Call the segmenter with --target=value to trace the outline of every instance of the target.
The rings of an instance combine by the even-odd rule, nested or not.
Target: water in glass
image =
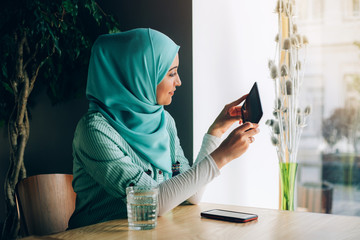
[[[151,229],[155,228],[157,223],[158,207],[158,188],[131,187],[127,188],[127,208],[129,228],[133,230],[142,230]]]

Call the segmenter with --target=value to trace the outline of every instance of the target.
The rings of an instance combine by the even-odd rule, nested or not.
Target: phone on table
[[[243,223],[251,221],[256,220],[258,219],[258,215],[249,213],[239,212],[226,210],[218,209],[213,209],[201,212],[201,216],[204,217],[214,219],[227,221],[234,222]]]
[[[263,114],[260,97],[257,85],[257,82],[255,82],[252,87],[241,109],[242,115],[242,119],[243,123],[248,122],[255,123],[259,123],[260,119],[262,118]]]

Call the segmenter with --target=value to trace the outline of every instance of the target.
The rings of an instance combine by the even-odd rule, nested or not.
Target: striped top
[[[73,146],[73,186],[74,190],[77,194],[75,210],[69,221],[69,229],[88,225],[109,220],[127,217],[126,206],[126,187],[133,185],[156,185],[172,177],[169,173],[163,172],[138,156],[127,143],[112,127],[104,117],[98,112],[89,112],[82,117],[78,124],[74,135]],[[185,157],[178,138],[174,118],[166,111],[167,128],[170,138],[171,161],[173,166],[176,170],[176,174],[184,172],[190,168],[189,162]]]

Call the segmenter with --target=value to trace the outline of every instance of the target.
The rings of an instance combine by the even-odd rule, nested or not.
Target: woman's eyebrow
[[[179,67],[177,66],[175,66],[171,68],[168,70],[170,71],[174,69]]]

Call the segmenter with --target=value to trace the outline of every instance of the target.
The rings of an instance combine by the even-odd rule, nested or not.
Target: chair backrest
[[[43,174],[29,177],[24,179],[17,184],[16,191],[16,195],[19,207],[20,215],[23,231],[27,235],[44,235],[64,231],[68,228],[68,221],[75,208],[75,203],[76,195],[73,190],[72,185],[73,176],[69,174]]]

